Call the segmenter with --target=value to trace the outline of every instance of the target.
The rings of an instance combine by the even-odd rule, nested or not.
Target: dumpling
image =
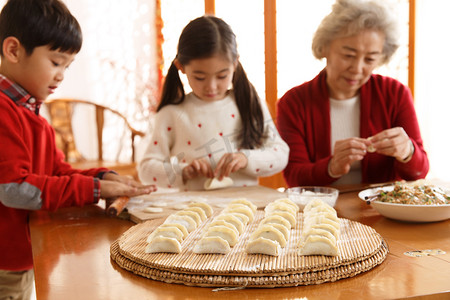
[[[225,226],[221,225],[217,225],[208,228],[207,231],[204,236],[206,237],[211,236],[218,236],[226,240],[231,247],[235,246],[237,244],[238,240],[238,235],[231,229]]]
[[[187,238],[188,232],[186,228],[186,227],[178,223],[163,223],[157,228],[168,227],[175,227],[179,229],[182,233],[183,235],[183,239]]]
[[[248,222],[249,222],[253,221],[254,217],[254,213],[253,213],[252,209],[245,205],[241,204],[231,204],[225,208],[224,212],[226,212],[235,213],[235,212],[243,214],[247,216],[248,218]]]
[[[199,254],[225,254],[230,252],[231,251],[230,246],[226,240],[218,236],[209,236],[207,237],[202,237],[199,241],[195,246],[193,250],[194,253]]]
[[[211,206],[208,204],[204,202],[193,202],[189,204],[188,203],[188,207],[198,207],[204,210],[205,213],[207,217],[209,217],[213,214],[213,210]]]
[[[284,211],[274,211],[270,212],[266,212],[265,218],[266,217],[268,217],[274,215],[280,216],[287,220],[290,223],[291,227],[295,227],[296,223],[296,217],[294,217],[291,213]]]
[[[265,223],[274,227],[282,233],[286,240],[286,242],[289,238],[290,234],[290,230],[289,230],[283,225],[276,223]]]
[[[220,181],[216,178],[210,178],[205,181],[204,185],[204,189],[207,190],[211,190],[223,188],[228,187],[233,185],[233,180],[229,177],[225,177]]]
[[[333,208],[321,200],[317,198],[315,198],[313,199],[307,203],[303,210],[304,213],[308,213],[308,211],[315,207],[320,206],[327,206],[333,209],[334,211],[334,208]]]
[[[253,204],[253,203],[248,200],[244,198],[239,198],[231,201],[230,204],[242,204],[248,206],[253,212],[254,214],[257,210],[257,206]]]
[[[256,239],[249,242],[246,248],[246,252],[248,253],[255,254],[264,254],[268,255],[277,256],[280,254],[281,250],[280,244],[276,241],[262,237],[260,237]]]
[[[270,215],[264,218],[263,218],[260,224],[274,223],[283,225],[284,226],[289,230],[291,229],[291,223],[286,219],[281,216],[277,215]]]
[[[177,215],[173,214],[168,216],[164,223],[177,223],[183,225],[189,233],[195,230],[196,228],[196,224],[194,220],[190,217],[185,215]]]
[[[228,222],[224,220],[213,220],[209,225],[209,227],[220,225],[220,226],[224,226],[229,228],[235,232],[238,237],[239,235],[239,233],[235,226]]]
[[[180,253],[181,251],[181,245],[175,238],[159,236],[154,238],[153,238],[149,244],[147,246],[145,250],[146,253],[156,253],[160,252],[175,253]]]
[[[323,236],[327,238],[335,245],[336,243],[336,237],[327,230],[318,228],[310,228],[309,230],[303,233],[302,237],[303,239],[307,239],[308,236],[314,235]]]
[[[184,210],[185,211],[193,211],[198,214],[202,222],[206,220],[207,218],[207,216],[205,212],[202,208],[198,207],[189,207]]]
[[[173,226],[171,227],[159,227],[154,230],[147,238],[147,242],[151,242],[151,240],[158,236],[161,236],[174,238],[181,243],[183,239],[183,233],[177,227]]]
[[[262,237],[276,241],[280,244],[281,247],[285,247],[285,246],[287,242],[283,234],[277,229],[273,226],[269,224],[265,224],[261,226],[251,235],[250,240],[254,240],[260,237]]]
[[[191,218],[195,221],[196,225],[196,227],[200,225],[201,223],[202,222],[200,217],[199,214],[193,211],[181,210],[183,211],[181,211],[174,213],[174,215],[187,216]]]
[[[290,212],[294,217],[297,213],[297,211],[291,205],[281,202],[272,202],[265,207],[265,212],[267,213],[277,211],[285,211]]]
[[[283,203],[288,205],[292,207],[295,211],[296,212],[300,211],[299,210],[299,206],[288,198],[281,198],[276,200],[273,202],[279,203]]]
[[[338,256],[338,249],[336,245],[332,241],[326,237],[318,235],[309,235],[300,247],[300,255],[317,255]]]
[[[234,215],[230,213],[226,213],[224,214],[219,215],[213,219],[216,220],[223,220],[227,222],[232,224],[238,230],[239,234],[242,234],[244,229],[244,224],[241,220],[241,219]]]

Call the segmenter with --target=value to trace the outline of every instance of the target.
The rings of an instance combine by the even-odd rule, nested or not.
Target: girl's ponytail
[[[172,104],[178,104],[182,103],[185,97],[185,92],[181,80],[179,76],[178,70],[173,61],[169,69],[164,82],[162,91],[161,100],[157,108],[157,112],[161,110],[164,106]]]
[[[233,79],[233,88],[236,101],[242,122],[242,130],[238,139],[241,141],[240,147],[246,149],[253,149],[262,145],[266,137],[264,135],[264,118],[259,98],[256,90],[249,80],[240,62],[238,60]]]

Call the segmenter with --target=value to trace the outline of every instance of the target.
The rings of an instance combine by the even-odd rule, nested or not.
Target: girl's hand
[[[182,175],[184,184],[187,180],[202,176],[209,178],[213,178],[214,177],[213,172],[209,159],[205,158],[199,158],[201,159],[196,159],[194,160],[187,166],[182,170]]]
[[[370,138],[370,141],[372,145],[376,150],[377,153],[385,155],[395,157],[398,161],[403,161],[410,157],[414,150],[414,147],[409,137],[401,126],[385,130],[377,134]]]
[[[214,172],[214,177],[216,177],[220,180],[239,170],[244,168],[247,166],[248,160],[244,153],[240,152],[234,153],[227,153],[222,156],[217,165]]]
[[[366,154],[367,148],[371,143],[366,139],[353,137],[348,139],[336,141],[334,148],[334,152],[328,167],[329,175],[333,177],[339,177],[348,173],[353,162],[362,160]]]

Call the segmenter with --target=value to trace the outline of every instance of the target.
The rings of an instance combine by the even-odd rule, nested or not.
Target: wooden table
[[[206,298],[223,299],[291,299],[305,297],[309,299],[390,299],[410,297],[437,299],[450,299],[450,220],[433,223],[405,223],[387,219],[381,216],[371,207],[358,198],[355,191],[340,194],[336,206],[339,217],[354,220],[372,227],[385,239],[389,246],[390,252],[382,264],[365,273],[335,282],[317,285],[269,289],[246,289],[227,291],[215,291],[211,288],[192,287],[155,281],[141,277],[120,268],[110,258],[110,245],[124,232],[136,223],[127,220],[106,217],[101,207],[95,205],[82,208],[74,208],[62,209],[55,213],[51,213],[39,211],[32,214],[30,221],[30,227],[34,261],[37,299],[94,299],[202,299]],[[441,249],[447,253],[443,255],[420,257],[410,257],[403,254],[409,250]]]

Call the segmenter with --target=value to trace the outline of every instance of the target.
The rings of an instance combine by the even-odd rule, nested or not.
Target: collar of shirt
[[[43,101],[40,101],[33,97],[19,85],[13,82],[4,76],[0,74],[0,91],[6,95],[18,105],[26,108],[38,115],[40,107]]]

